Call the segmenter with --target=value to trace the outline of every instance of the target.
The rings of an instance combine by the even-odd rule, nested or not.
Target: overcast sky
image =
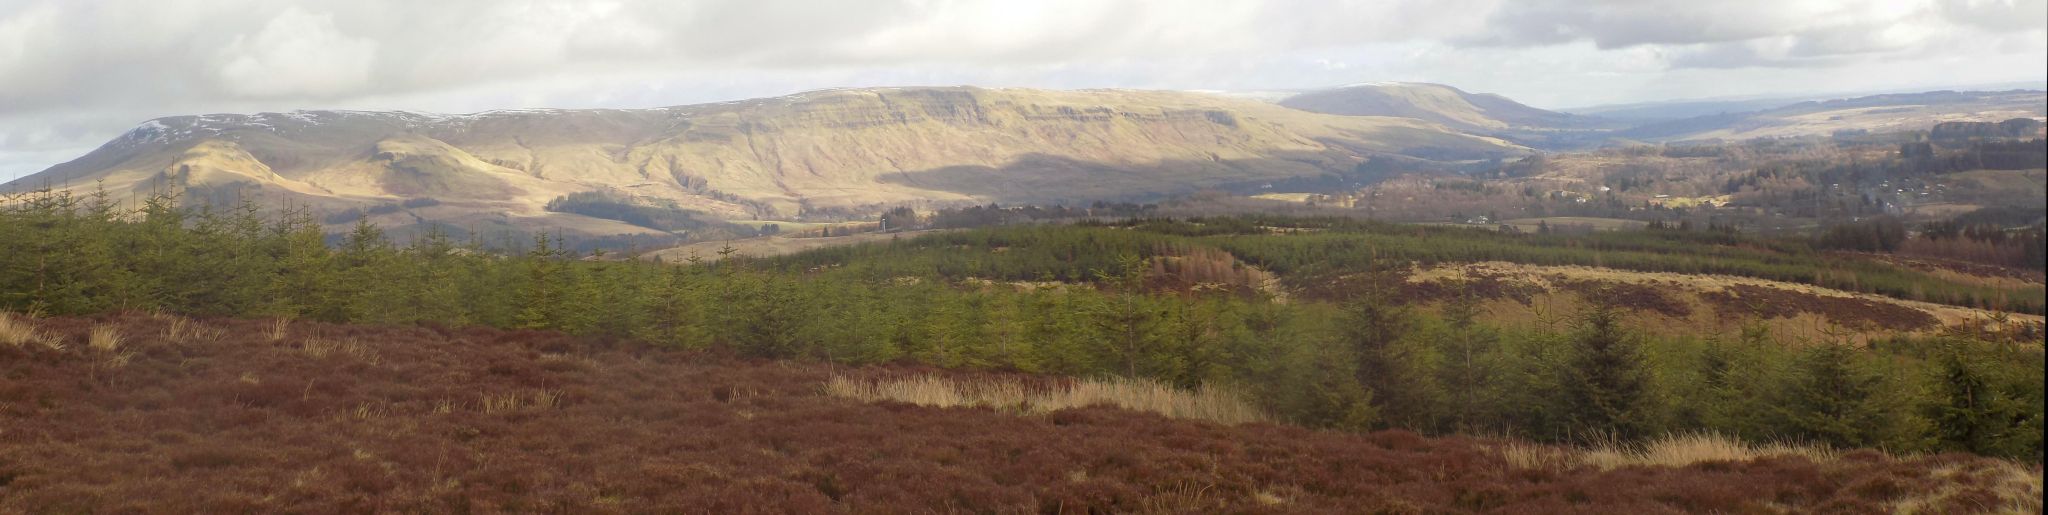
[[[1901,89],[2048,79],[2048,0],[1665,0],[1619,1],[1471,0],[1322,1],[1318,0],[864,0],[551,1],[547,0],[0,0],[0,182],[77,157],[147,118],[183,114],[338,108],[459,112],[522,107],[652,107],[774,95],[837,86],[942,85],[1258,90],[1309,88],[1382,80],[1439,82],[1551,108],[1701,97]]]

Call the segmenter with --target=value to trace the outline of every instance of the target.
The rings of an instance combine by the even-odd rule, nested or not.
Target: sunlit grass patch
[[[1080,379],[1043,388],[1029,387],[1020,381],[1000,379],[958,380],[929,375],[867,381],[840,377],[833,377],[825,386],[831,395],[868,402],[891,401],[938,407],[985,407],[1016,410],[1036,414],[1096,405],[1107,405],[1125,409],[1155,413],[1175,418],[1203,420],[1233,425],[1247,423],[1273,421],[1268,414],[1226,390],[1207,386],[1191,391],[1144,379]]]
[[[208,327],[191,319],[173,315],[168,316],[169,323],[164,335],[165,340],[180,343],[203,342],[214,342],[220,340],[225,334],[224,330]]]
[[[2038,465],[2032,467],[2009,461],[2001,461],[1993,463],[1979,462],[1944,466],[1931,471],[1930,484],[1941,485],[1926,494],[1909,496],[1892,504],[1891,511],[1902,514],[1920,514],[1951,513],[1961,508],[1977,513],[2020,514],[2037,514],[2043,511],[2043,474]]]
[[[21,347],[31,343],[50,344],[49,338],[36,329],[30,320],[6,313],[0,313],[0,344],[15,347]]]
[[[354,339],[337,340],[322,338],[312,338],[304,340],[300,343],[300,351],[306,355],[318,359],[334,356],[343,356],[371,364],[378,364],[381,359],[379,354],[372,348]]]
[[[93,327],[88,336],[88,347],[94,350],[102,352],[113,352],[119,349],[124,340],[118,329],[112,326],[103,325]]]
[[[1607,470],[1631,466],[1651,466],[1680,467],[1709,462],[1739,462],[1774,456],[1802,456],[1820,463],[1833,461],[1837,455],[1836,451],[1820,446],[1777,443],[1767,444],[1751,444],[1713,433],[1685,433],[1670,435],[1639,445],[1605,443],[1578,449],[1532,444],[1509,444],[1500,449],[1501,456],[1513,467],[1528,469],[1565,469],[1584,466]]]
[[[289,333],[288,329],[291,322],[291,317],[280,317],[272,321],[265,329],[265,335],[269,341],[276,342],[285,338]]]
[[[483,413],[505,413],[523,411],[541,411],[555,409],[561,405],[562,394],[559,390],[543,390],[484,395],[481,400],[480,408]]]

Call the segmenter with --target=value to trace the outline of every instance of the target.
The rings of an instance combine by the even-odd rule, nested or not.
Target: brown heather
[[[110,316],[33,319],[34,332],[55,341],[88,341],[96,330],[118,331],[132,360],[117,373],[93,374],[104,352],[33,345],[0,346],[0,513],[169,512],[173,513],[330,512],[1043,513],[1136,512],[1317,513],[2039,512],[2040,467],[1964,455],[1890,457],[1878,452],[1756,448],[1696,435],[1641,449],[1574,451],[1463,437],[1430,438],[1397,431],[1358,435],[1259,422],[1225,424],[1101,406],[1051,407],[1092,382],[1014,375],[927,371],[895,367],[849,369],[670,350],[635,343],[486,328],[378,327],[295,322],[282,342],[270,342],[271,321]],[[947,409],[891,400],[897,385],[941,398]],[[1166,398],[1207,398],[1109,381]],[[999,389],[1032,401],[983,400]],[[877,403],[841,398],[821,390],[844,390]],[[27,319],[7,318],[1,329],[20,331]],[[1129,392],[1096,397],[1113,405]]]

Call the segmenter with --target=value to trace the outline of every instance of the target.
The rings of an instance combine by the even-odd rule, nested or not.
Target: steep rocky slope
[[[174,184],[204,198],[279,197],[330,210],[426,197],[441,201],[417,219],[553,217],[557,225],[575,224],[543,209],[548,200],[571,192],[607,189],[724,218],[791,218],[823,212],[866,212],[904,204],[1079,201],[1150,196],[1348,170],[1366,157],[1387,153],[1446,161],[1526,154],[1527,148],[1414,119],[1314,114],[1256,101],[1195,93],[1115,90],[1061,91],[959,87],[827,90],[766,99],[639,110],[518,110],[461,115],[334,111],[170,117],[145,123],[83,157],[11,183],[13,189],[49,186],[87,190],[100,184],[121,197]],[[591,231],[623,230],[598,224]]]

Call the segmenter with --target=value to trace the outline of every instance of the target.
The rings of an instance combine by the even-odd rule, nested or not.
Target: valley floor
[[[1615,513],[1820,511],[2039,512],[2040,468],[1961,454],[1894,458],[1869,450],[1814,456],[1790,454],[1729,461],[1680,459],[1678,467],[1559,459],[1566,451],[1485,439],[1423,436],[1397,431],[1359,435],[1264,423],[1229,425],[1098,406],[1023,413],[987,408],[945,408],[835,396],[828,384],[935,375],[961,381],[1007,381],[1044,387],[1059,380],[1000,374],[961,374],[895,367],[855,369],[734,357],[542,332],[214,320],[131,314],[81,318],[10,318],[0,349],[0,512],[794,512],[1384,512]]]

